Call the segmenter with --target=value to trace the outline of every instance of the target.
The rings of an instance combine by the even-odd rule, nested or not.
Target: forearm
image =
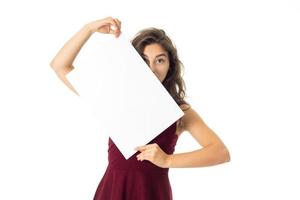
[[[56,71],[58,71],[63,68],[71,66],[74,60],[82,47],[92,34],[88,25],[89,24],[86,24],[63,46],[51,62],[51,67]]]
[[[168,157],[168,168],[182,168],[201,167],[210,166],[219,164],[230,161],[229,151],[225,147],[221,147],[216,145],[209,145],[211,146],[204,147],[204,148],[189,152],[183,153],[174,154],[170,154]]]

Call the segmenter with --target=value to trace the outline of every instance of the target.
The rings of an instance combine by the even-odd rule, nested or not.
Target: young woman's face
[[[158,44],[149,44],[151,45],[147,45],[144,49],[143,56],[143,58],[148,65],[151,69],[152,71],[157,77],[160,81],[161,83],[165,78],[169,69],[169,60],[167,51],[166,51]]]

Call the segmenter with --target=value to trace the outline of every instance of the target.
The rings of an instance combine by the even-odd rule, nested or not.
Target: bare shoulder
[[[182,111],[186,111],[191,108],[191,105],[187,104],[181,104],[180,107],[182,110]]]
[[[194,109],[190,107],[188,110],[184,111],[185,114],[182,118],[182,127],[183,131],[186,131],[192,135],[202,147],[207,146],[213,143],[218,144],[223,144],[221,140],[215,132],[206,124],[202,118],[195,109]]]
[[[180,106],[184,114],[181,118],[181,126],[184,131],[188,131],[191,132],[195,125],[204,125],[204,122],[200,116],[195,109],[193,109],[191,105],[185,104],[184,104]]]
[[[203,147],[213,144],[217,144],[223,146],[225,146],[222,141],[216,133],[206,124],[202,118],[195,109],[188,105],[180,105],[181,109],[183,109],[184,113],[184,115],[180,118],[181,124],[180,128],[177,130],[180,134],[181,133],[185,131],[191,134],[192,137]]]

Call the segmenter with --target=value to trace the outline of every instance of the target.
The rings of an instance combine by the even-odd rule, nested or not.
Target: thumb
[[[141,146],[135,147],[136,152],[137,151],[141,151],[145,150],[147,145],[143,145],[145,146]]]

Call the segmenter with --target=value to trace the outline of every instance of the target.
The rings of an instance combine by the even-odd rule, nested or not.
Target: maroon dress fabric
[[[163,168],[159,167],[147,160],[142,161],[138,161],[136,157],[140,152],[137,152],[127,160],[123,156],[110,137],[109,136],[108,147],[108,165],[104,174],[98,186],[94,196],[94,200],[172,200],[172,190],[168,175],[169,168]],[[164,152],[168,154],[173,154],[178,137],[176,134],[176,122],[175,122],[147,144],[157,143]]]

